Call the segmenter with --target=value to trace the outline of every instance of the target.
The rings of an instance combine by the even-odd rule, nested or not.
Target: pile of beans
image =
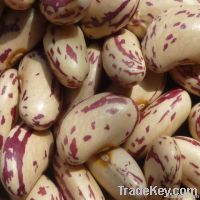
[[[116,200],[173,199],[169,197],[143,196],[131,195],[121,196],[118,185],[128,188],[146,188],[154,185],[160,188],[196,188],[200,195],[200,36],[200,0],[37,0],[0,0],[0,167],[0,175],[2,186],[0,193],[0,200]],[[191,193],[186,196],[172,198],[179,200],[194,200],[195,198]]]

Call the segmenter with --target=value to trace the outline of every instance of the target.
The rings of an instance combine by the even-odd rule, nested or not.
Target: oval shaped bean
[[[182,170],[181,153],[179,148],[176,143],[174,139],[168,136],[161,136],[163,137],[159,137],[154,141],[147,154],[144,166],[144,171],[145,177],[147,181],[148,187],[153,186],[155,186],[165,188],[179,188],[181,183],[182,174]]]
[[[77,166],[71,166],[64,162],[56,155],[55,154],[53,165],[55,177],[57,183],[65,199],[78,200],[105,200],[105,199],[98,185],[95,180],[90,173],[85,167],[81,165]]]
[[[139,38],[143,38],[145,35],[148,27],[151,23],[153,19],[164,11],[172,7],[176,7],[182,5],[200,5],[200,2],[197,0],[169,0],[165,1],[161,0],[140,0],[140,2],[137,10],[136,13],[131,20],[128,25],[128,29],[136,34]]]
[[[187,92],[181,89],[174,89],[164,94],[147,107],[141,114],[140,120],[132,134],[128,139],[124,146],[134,158],[140,158],[144,156],[147,152],[148,147],[154,141],[156,137],[164,135],[172,136],[175,132],[182,124],[187,118],[190,112],[191,108],[191,101],[190,97]]]
[[[189,125],[190,134],[191,134],[194,139],[195,137],[195,139],[200,141],[200,103],[197,103],[197,104],[193,106],[188,119]]]
[[[9,10],[1,17],[0,26],[0,62],[0,72],[1,72],[6,69],[11,67],[27,52],[31,50],[42,38],[45,32],[46,25],[46,21],[36,9],[29,9],[31,10],[23,11],[15,11]]]
[[[1,104],[0,105],[0,150],[1,150],[3,143],[7,137],[11,129],[14,125],[17,119],[18,114],[17,113],[17,108],[19,96],[19,89],[18,91],[19,84],[18,77],[18,73],[16,69],[9,69],[2,74],[1,73],[0,80],[0,100]]]
[[[88,47],[88,58],[90,69],[88,76],[86,78],[83,83],[81,87],[77,89],[67,89],[65,93],[65,98],[64,103],[66,103],[65,107],[69,110],[82,101],[87,98],[91,96],[96,94],[98,88],[100,83],[100,79],[102,74],[102,69],[101,54],[101,50],[100,46],[96,43],[94,43]]]
[[[100,93],[89,98],[79,104],[70,111],[62,120],[57,138],[57,148],[59,155],[63,160],[67,160],[68,164],[76,165],[81,164],[85,162],[93,155],[104,150],[114,147],[119,146],[130,134],[134,128],[137,122],[138,118],[138,112],[137,107],[132,100],[128,98],[115,95],[108,93]]]
[[[200,142],[199,142],[196,140],[188,137],[183,136],[179,136],[175,137],[176,144],[178,145],[182,155],[182,171],[183,169],[182,178],[182,183],[187,187],[191,188],[195,188],[199,191],[197,192],[200,193],[200,159],[199,155],[200,149]]]
[[[200,54],[200,45],[196,41],[200,34],[199,25],[200,27],[199,16],[200,15],[199,10],[200,6],[190,6],[181,6],[172,8],[161,14],[161,15],[154,19],[152,23],[149,27],[142,43],[143,52],[147,62],[150,69],[158,73],[168,71],[179,65],[193,64],[200,63],[199,52]],[[184,51],[180,51],[184,45],[188,47]],[[191,37],[196,39],[191,41]]]
[[[93,157],[87,162],[87,165],[89,169],[92,173],[95,178],[104,188],[110,194],[117,200],[125,200],[138,199],[142,199],[142,196],[122,195],[120,195],[120,191],[121,191],[120,187],[131,188],[146,188],[146,182],[143,173],[140,168],[136,162],[124,149],[120,148],[117,148],[101,154]]]
[[[146,72],[146,68],[143,56],[140,48],[140,44],[137,38],[134,34],[129,31],[125,29],[123,29],[120,34],[114,36],[107,39],[104,44],[102,52],[102,58],[103,66],[106,72],[111,79],[115,82],[122,86],[126,87],[130,87],[137,84],[143,80],[145,76]]]
[[[54,183],[48,178],[44,175],[42,175],[37,182],[30,193],[29,194],[24,200],[57,200],[64,200],[63,196],[62,195]]]
[[[5,4],[11,8],[15,10],[25,10],[31,7],[35,0],[4,0]]]
[[[43,40],[44,48],[52,69],[55,75],[60,82],[65,86],[71,88],[77,88],[81,86],[86,77],[89,72],[89,65],[87,57],[87,49],[85,41],[84,36],[81,30],[78,26],[65,26],[61,27],[51,26],[48,29],[46,34]]]
[[[65,25],[74,24],[81,20],[84,16],[86,13],[91,2],[91,0],[82,0],[70,1],[68,0],[58,1],[40,0],[40,10],[49,21],[55,24],[61,25]]]
[[[10,131],[9,135],[5,141],[2,149],[0,165],[0,174],[1,180],[5,188],[12,198],[19,199],[25,197],[31,191],[38,179],[46,169],[49,163],[52,151],[53,143],[53,138],[52,133],[48,130],[42,133],[36,132],[30,129],[24,124],[21,124],[16,126]]]
[[[200,84],[199,86],[200,80],[200,65],[191,65],[189,66],[181,66],[177,67],[170,71],[170,74],[174,81],[176,81],[178,84],[189,92],[195,95],[200,96]]]
[[[92,0],[86,15],[82,20],[82,28],[86,36],[94,39],[101,38],[105,36],[107,36],[118,31],[122,28],[127,25],[131,17],[132,17],[136,10],[139,2],[139,0],[115,0],[115,3],[105,0]]]
[[[60,86],[57,81],[52,74],[48,65],[45,59],[43,52],[33,51],[25,56],[20,64],[19,70],[19,74],[21,82],[21,90],[19,106],[19,113],[21,117],[28,125],[36,130],[43,130],[48,128],[54,123],[58,116],[61,110],[61,101],[62,103],[61,94],[61,90]]]
[[[166,74],[162,73],[163,74],[158,74],[154,73],[151,71],[147,70],[147,73],[144,79],[140,83],[136,85],[131,88],[122,88],[115,84],[111,85],[108,89],[109,92],[113,92],[116,94],[120,94],[131,98],[138,106],[140,110],[144,109],[145,107],[149,105],[160,96],[163,92],[165,88],[166,82]]]

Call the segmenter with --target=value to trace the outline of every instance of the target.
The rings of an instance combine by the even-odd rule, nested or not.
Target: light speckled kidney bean
[[[50,22],[60,25],[67,25],[76,23],[82,19],[86,13],[91,2],[91,0],[71,0],[73,1],[65,0],[56,0],[58,1],[52,0],[40,0],[40,9],[41,11]]]
[[[174,7],[182,5],[200,5],[200,1],[198,0],[169,0],[165,1],[161,0],[140,0],[140,2],[137,10],[135,14],[131,20],[128,25],[128,29],[136,34],[139,38],[143,38],[145,36],[147,28],[154,18],[164,11],[172,7]]]
[[[19,70],[19,74],[21,82],[21,90],[19,106],[19,113],[22,119],[31,127],[37,130],[43,130],[48,128],[54,123],[58,116],[61,110],[61,101],[62,103],[61,94],[61,90],[60,86],[57,81],[52,74],[42,51],[33,51],[25,56],[20,64]]]
[[[138,112],[137,107],[131,99],[111,94],[112,93],[100,93],[89,98],[79,104],[70,111],[63,119],[60,125],[60,128],[57,139],[57,148],[59,155],[63,160],[67,160],[68,164],[76,165],[81,164],[85,162],[93,155],[104,150],[114,147],[119,146],[130,134],[134,128],[137,122],[138,118]]]
[[[46,131],[42,133],[36,132],[30,129],[24,124],[21,124],[14,127],[10,132],[3,146],[1,155],[0,168],[0,172],[1,180],[5,188],[10,195],[14,197],[14,199],[19,199],[26,196],[31,190],[39,178],[48,166],[51,153],[52,153],[53,141],[53,137],[50,131]]]
[[[98,185],[95,180],[90,173],[83,165],[75,166],[71,166],[64,162],[56,155],[55,154],[53,165],[55,177],[57,183],[65,199],[70,200],[105,200],[105,199]]]
[[[129,31],[125,29],[123,29],[120,33],[114,36],[107,39],[104,44],[102,52],[102,58],[103,66],[106,72],[111,79],[115,82],[122,86],[126,87],[130,87],[140,82],[144,79],[146,72],[146,68],[143,56],[140,48],[140,44],[137,38],[134,34]]]
[[[14,11],[10,10],[7,12],[1,17],[0,26],[0,72],[4,70],[13,66],[25,53],[33,48],[42,38],[44,34],[45,30],[45,25],[46,23],[44,19],[39,12],[38,12],[34,9],[29,9],[31,10],[23,11]]]
[[[55,75],[62,84],[67,87],[72,88],[77,88],[81,86],[86,77],[89,72],[89,65],[87,57],[87,49],[85,41],[84,36],[81,30],[78,26],[62,26],[64,27],[49,26],[46,34],[43,40],[44,48],[47,56]]]
[[[179,148],[176,143],[174,139],[168,136],[161,136],[163,137],[158,137],[152,144],[152,145],[148,151],[144,166],[144,171],[145,177],[147,181],[148,186],[156,186],[164,188],[179,188],[181,183],[182,174],[182,170],[181,153]]]
[[[99,86],[102,73],[101,51],[101,49],[99,45],[95,43],[91,45],[90,45],[88,49],[88,61],[90,66],[90,70],[88,75],[84,81],[81,87],[77,89],[67,89],[65,93],[65,100],[64,98],[65,107],[69,110],[77,104],[81,102],[83,100],[95,94],[96,94],[97,90]]]
[[[141,111],[143,109],[150,104],[160,96],[163,92],[165,88],[166,82],[166,74],[162,73],[163,74],[157,74],[147,70],[147,73],[144,79],[138,84],[129,89],[120,87],[119,86],[114,84],[109,87],[108,90],[108,91],[113,92],[116,94],[120,94],[129,97],[135,101]]]
[[[170,71],[170,74],[173,79],[180,85],[189,92],[195,95],[200,96],[200,65],[190,65],[188,66],[181,66],[177,67]]]
[[[58,189],[52,181],[44,175],[42,175],[37,182],[30,193],[29,194],[24,200],[64,200],[63,196],[62,195]]]
[[[174,89],[164,94],[147,107],[141,114],[140,120],[132,134],[128,139],[124,146],[135,158],[139,158],[145,155],[149,146],[153,142],[156,137],[164,135],[168,135],[170,136],[175,133],[175,132],[182,124],[187,118],[190,112],[191,108],[191,101],[190,97],[187,92],[181,89]]]
[[[196,140],[188,137],[183,136],[179,136],[175,137],[176,144],[178,145],[182,155],[182,167],[183,171],[182,176],[182,183],[186,186],[190,188],[195,188],[199,191],[197,192],[200,193],[200,159],[199,155],[200,151],[200,142],[199,142]]]
[[[111,1],[103,0],[92,0],[88,11],[86,15],[82,20],[82,28],[86,36],[90,37],[95,39],[110,35],[111,34],[118,31],[125,26],[126,26],[130,19],[132,17],[136,10],[139,2],[139,0],[115,0],[115,4]]]
[[[5,4],[11,8],[17,10],[25,10],[31,7],[35,0],[4,0]]]
[[[161,73],[170,70],[176,66],[181,65],[200,63],[200,59],[199,55],[200,51],[200,45],[196,41],[199,36],[199,28],[200,23],[199,19],[200,15],[199,6],[181,6],[172,8],[164,12],[159,16],[154,19],[152,23],[149,27],[142,43],[143,51],[145,57],[148,64],[147,66],[152,70],[158,73]],[[188,46],[184,51],[180,51],[183,47]],[[191,37],[196,39],[191,41]]]
[[[188,119],[189,125],[190,134],[191,134],[194,139],[195,137],[195,139],[200,141],[200,103],[197,103],[197,104],[193,106]]]
[[[124,196],[120,195],[120,188],[117,186],[123,186],[127,188],[146,188],[146,182],[143,173],[140,168],[136,162],[124,149],[120,148],[117,148],[101,154],[93,157],[87,162],[87,165],[90,171],[91,171],[95,178],[104,188],[110,194],[117,200],[125,200],[138,199],[142,199],[142,196],[134,196],[126,195]]]
[[[0,80],[0,100],[1,104],[0,105],[0,150],[1,150],[3,143],[17,119],[17,108],[19,96],[19,89],[18,91],[19,84],[18,77],[18,73],[16,69],[9,69],[2,74],[1,73]]]

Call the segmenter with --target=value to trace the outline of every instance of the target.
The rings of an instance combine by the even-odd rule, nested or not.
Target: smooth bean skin
[[[40,9],[41,11],[48,20],[52,23],[59,25],[67,25],[74,24],[81,20],[84,16],[86,13],[91,2],[91,0],[75,0],[71,1],[67,0],[58,1],[40,0],[39,3]]]
[[[148,64],[148,68],[158,73],[162,73],[180,65],[196,64],[200,64],[199,52],[200,54],[200,45],[196,41],[200,34],[199,28],[200,24],[199,19],[200,14],[199,10],[200,6],[178,6],[170,9],[163,13],[155,19],[149,27],[146,35],[143,40],[142,45],[144,57],[145,57]],[[179,50],[186,46],[188,47],[183,52]],[[191,41],[191,37],[196,39]]]
[[[156,137],[168,135],[169,136],[173,135],[176,131],[182,124],[187,118],[190,112],[191,108],[191,101],[190,97],[187,92],[181,89],[174,89],[164,94],[147,107],[141,114],[140,120],[133,132],[126,142],[124,147],[133,157],[138,159],[142,157],[146,154],[149,147],[155,139]]]
[[[53,165],[54,173],[56,181],[65,199],[70,200],[94,200],[92,199],[99,200],[105,200],[100,188],[91,174],[83,165],[75,166],[71,166],[61,160],[58,156],[59,155],[55,155]]]
[[[195,139],[199,141],[200,141],[200,103],[198,103],[193,106],[188,119],[189,129],[190,133],[194,139]]]
[[[120,195],[120,188],[117,186],[123,186],[127,188],[146,188],[146,182],[142,171],[137,163],[124,149],[119,147],[119,148],[114,149],[98,155],[92,157],[87,163],[87,165],[89,169],[95,178],[108,193],[111,194],[114,199],[119,200],[126,200],[143,199],[142,196],[134,196],[126,195],[124,196]]]
[[[24,200],[57,200],[64,200],[64,199],[61,193],[56,186],[49,178],[44,175],[42,175],[37,182],[30,193],[29,194]]]
[[[134,102],[130,99],[125,97],[114,95],[110,93],[101,93],[90,97],[76,106],[68,113],[63,118],[61,122],[57,138],[57,148],[59,156],[64,160],[73,165],[78,165],[84,163],[92,156],[104,150],[114,147],[118,146],[125,141],[128,136],[130,135],[136,124],[138,119],[138,109]]]
[[[187,187],[191,188],[195,188],[198,190],[198,194],[200,194],[200,175],[199,177],[200,171],[200,167],[199,169],[200,163],[200,159],[199,155],[200,149],[200,142],[192,138],[184,136],[177,136],[176,135],[175,140],[181,152],[182,156],[182,171],[183,169],[182,178],[182,183]]]
[[[84,36],[81,30],[78,26],[72,25],[74,26],[65,26],[61,27],[51,26],[48,27],[47,32],[43,40],[44,48],[46,54],[52,69],[55,75],[60,82],[62,84],[67,87],[72,88],[77,88],[81,86],[86,77],[89,72],[89,64],[87,56],[87,49],[85,41]]]
[[[15,199],[20,199],[24,197],[29,194],[32,189],[40,176],[41,176],[48,166],[51,156],[53,148],[53,137],[52,133],[48,130],[42,133],[36,132],[27,127],[25,124],[21,124],[15,126],[10,132],[3,146],[1,154],[0,169],[0,175],[2,183],[9,194],[9,195]]]
[[[81,21],[82,26],[81,26],[86,36],[90,38],[96,39],[104,37],[112,34],[118,31],[122,28],[127,25],[129,21],[135,12],[137,8],[139,1],[140,0],[115,0],[115,4],[111,1],[103,0],[92,0],[86,15]]]
[[[172,7],[176,7],[182,5],[200,5],[200,2],[197,0],[180,0],[182,1],[176,0],[169,0],[165,1],[161,0],[140,0],[140,2],[137,10],[135,14],[132,18],[128,25],[127,24],[128,29],[134,33],[141,39],[145,36],[147,30],[153,19],[159,15],[164,11]]]
[[[13,67],[16,63],[21,58],[37,44],[42,38],[45,32],[46,25],[46,21],[42,16],[37,10],[33,8],[26,11],[17,11],[9,10],[1,17],[0,24],[0,31],[1,29],[0,36],[0,72],[4,71],[5,69]]]
[[[36,0],[4,0],[5,4],[11,8],[15,10],[25,10],[30,8],[34,2]]]
[[[19,105],[19,112],[20,116],[24,121],[27,124],[31,127],[36,130],[43,130],[47,129],[54,123],[58,116],[61,111],[62,103],[61,89],[59,84],[53,75],[47,62],[44,57],[44,53],[39,51],[33,51],[25,56],[20,64],[19,69],[19,73],[21,84],[21,91]]]
[[[177,67],[170,71],[170,75],[173,79],[176,82],[182,87],[189,92],[197,96],[200,96],[200,84],[199,86],[200,78],[200,65],[190,65],[188,66],[181,66]]]
[[[67,89],[65,92],[64,102],[65,104],[66,109],[69,110],[82,101],[87,98],[91,96],[96,94],[97,90],[99,87],[102,74],[102,70],[101,51],[101,47],[96,43],[94,43],[89,46],[87,51],[88,53],[88,60],[90,68],[88,76],[86,78],[83,83],[81,87],[77,89]]]
[[[143,56],[141,51],[140,44],[137,38],[134,34],[129,31],[125,29],[123,29],[120,33],[107,39],[104,43],[102,53],[102,58],[103,66],[107,74],[110,78],[112,80],[118,84],[124,87],[130,87],[137,84],[143,80],[146,74],[146,67]]]
[[[166,74],[157,74],[152,72],[148,70],[146,75],[143,81],[136,85],[131,88],[123,88],[116,84],[112,84],[107,90],[107,91],[126,96],[131,98],[137,104],[139,109],[142,110],[149,105],[160,96],[163,92],[165,88],[166,82]]]
[[[153,186],[155,186],[165,188],[180,188],[181,181],[182,175],[182,166],[181,153],[179,148],[175,141],[172,137],[167,136],[164,136],[156,138],[149,149],[146,157],[144,167],[144,171],[145,177],[147,181],[148,187]]]
[[[19,87],[18,73],[16,69],[7,69],[0,77],[0,103],[1,101],[0,108],[0,151],[2,148],[2,146],[10,131],[14,125],[16,121],[18,116],[17,109],[19,97],[19,91],[18,87]]]

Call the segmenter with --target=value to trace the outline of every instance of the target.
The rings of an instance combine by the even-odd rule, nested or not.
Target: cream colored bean
[[[9,10],[0,18],[2,19],[0,27],[1,30],[0,35],[0,72],[4,70],[13,66],[24,54],[32,49],[42,38],[44,34],[46,26],[45,27],[46,23],[45,20],[38,11],[34,9],[29,9],[31,10],[23,11],[15,11]]]
[[[53,144],[53,138],[52,133],[48,130],[42,133],[36,132],[28,128],[25,124],[21,124],[16,126],[11,130],[7,139],[6,139],[2,149],[0,165],[0,172],[1,180],[5,188],[10,195],[15,199],[20,199],[26,196],[31,191],[38,179],[46,169],[48,166],[51,156]]]
[[[58,185],[65,199],[76,200],[105,200],[105,199],[98,185],[95,180],[90,173],[83,165],[75,166],[71,166],[66,163],[65,163],[56,155],[55,154],[53,165],[55,178]]]
[[[1,73],[0,80],[0,128],[0,150],[1,150],[3,143],[7,137],[11,129],[14,125],[18,117],[17,108],[19,96],[19,89],[18,91],[19,84],[18,77],[18,73],[16,69],[9,69],[2,74]]]
[[[134,128],[137,122],[138,118],[138,112],[137,107],[131,99],[111,94],[112,93],[100,93],[89,98],[79,104],[72,109],[62,120],[57,138],[57,148],[59,155],[63,160],[67,160],[68,164],[77,165],[81,164],[85,162],[92,156],[97,153],[110,148],[118,146],[128,137]]]
[[[179,188],[181,183],[182,173],[182,169],[181,154],[180,150],[175,141],[172,137],[166,136],[161,136],[163,137],[158,137],[152,144],[152,145],[148,151],[145,162],[144,167],[144,171],[145,177],[147,181],[148,186],[155,186],[165,188]]]
[[[19,74],[21,82],[21,90],[19,106],[19,113],[21,117],[28,125],[36,130],[42,130],[47,129],[54,123],[58,116],[61,110],[61,101],[62,103],[61,94],[61,89],[59,84],[52,74],[48,65],[45,59],[43,52],[33,51],[25,56],[20,64],[19,70]]]
[[[82,20],[82,28],[86,36],[92,38],[96,39],[104,37],[109,35],[120,30],[122,28],[127,25],[131,17],[132,17],[136,10],[139,2],[139,0],[115,0],[115,2],[104,0],[92,0],[92,2],[86,15]]]
[[[129,31],[125,29],[123,29],[120,33],[114,36],[107,39],[104,44],[102,52],[102,58],[103,66],[106,72],[111,79],[115,82],[122,86],[126,87],[130,87],[137,84],[143,80],[145,76],[146,72],[146,68],[143,56],[141,51],[140,44],[137,38],[134,34]]]
[[[191,108],[191,100],[187,92],[181,89],[174,89],[164,94],[156,100],[151,104],[142,112],[140,120],[132,134],[128,139],[124,146],[133,156],[135,158],[140,158],[146,154],[149,146],[154,141],[156,137],[164,135],[172,136],[175,132],[182,124],[187,118],[190,112]]]
[[[30,193],[29,194],[24,200],[57,200],[64,200],[64,199],[61,193],[53,182],[48,178],[44,175],[42,175],[37,182]]]
[[[196,200],[195,196],[191,193],[190,194],[189,192],[179,197],[177,200]]]
[[[190,65],[188,66],[181,66],[177,67],[170,71],[170,74],[171,76],[178,84],[189,92],[195,95],[200,96],[200,65]]]
[[[140,2],[137,10],[136,13],[131,20],[128,25],[128,29],[136,34],[139,38],[143,38],[145,35],[148,27],[151,23],[153,19],[164,11],[172,7],[176,7],[182,5],[200,5],[200,2],[197,0],[165,0],[167,1],[159,0],[140,0]]]
[[[199,18],[200,14],[199,10],[200,6],[178,6],[170,9],[162,13],[159,17],[155,18],[152,23],[149,27],[142,43],[143,51],[145,57],[149,68],[157,73],[161,73],[169,70],[175,67],[180,65],[193,64],[200,63],[200,59],[199,55],[200,51],[200,45],[197,41],[200,34],[199,28],[200,24]],[[187,47],[184,51],[180,51],[183,47]],[[191,40],[191,38],[195,38],[195,40]]]
[[[200,103],[197,103],[197,104],[193,106],[188,119],[189,125],[190,134],[191,134],[193,138],[199,141],[200,141]]]
[[[147,71],[147,73],[143,81],[129,89],[130,88],[122,88],[115,84],[112,84],[108,89],[109,92],[113,92],[116,94],[120,94],[129,97],[133,100],[135,101],[141,111],[143,109],[150,104],[160,96],[163,92],[165,88],[166,82],[166,74],[157,74],[150,71]]]
[[[43,40],[44,48],[52,69],[53,69],[55,75],[60,82],[65,86],[71,88],[77,88],[81,86],[86,77],[89,72],[89,65],[87,57],[87,49],[85,41],[84,36],[81,30],[78,26],[65,26],[61,27],[51,26],[48,29],[46,34]]]
[[[40,0],[40,7],[41,11],[50,22],[60,25],[65,25],[74,24],[81,20],[84,16],[88,10],[88,8],[91,2],[91,0],[78,0],[72,1],[66,0],[58,1]]]
[[[200,160],[199,156],[200,148],[200,142],[199,142],[196,140],[189,137],[181,136],[174,137],[177,144],[178,145],[182,155],[182,167],[183,171],[182,178],[182,183],[186,186],[190,188],[195,188],[198,190],[198,194],[200,194]]]
[[[88,52],[88,59],[90,67],[90,70],[88,75],[84,81],[81,87],[77,89],[67,89],[65,93],[65,100],[64,98],[65,107],[69,110],[77,104],[81,102],[83,100],[95,94],[96,94],[98,88],[100,83],[100,81],[102,74],[102,70],[101,53],[101,49],[99,45],[95,43],[91,45],[90,45],[87,52]]]
[[[127,188],[146,188],[146,182],[143,173],[140,168],[136,162],[124,149],[120,148],[117,148],[93,157],[87,162],[87,165],[90,171],[91,171],[95,178],[104,188],[110,194],[117,200],[125,200],[144,199],[144,197],[140,196],[124,195],[126,196],[120,195],[120,190],[119,186],[123,186]]]
[[[11,8],[15,10],[25,10],[31,7],[35,0],[4,0],[5,4]]]

